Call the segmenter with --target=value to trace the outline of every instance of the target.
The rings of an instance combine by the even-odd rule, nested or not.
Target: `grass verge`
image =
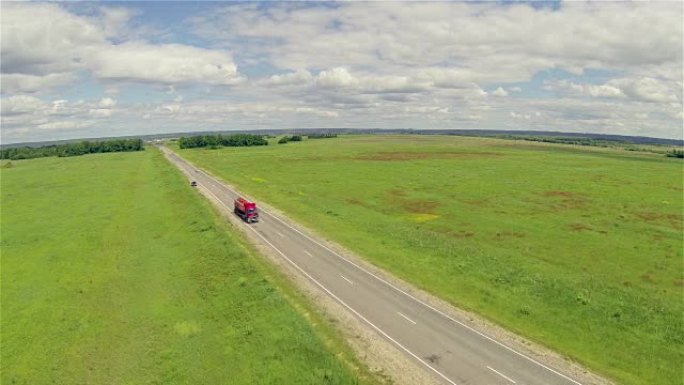
[[[1,220],[2,384],[88,383],[93,384],[284,384],[363,384],[375,381],[336,334],[293,288],[248,246],[186,182],[156,149],[138,153],[92,155],[76,158],[54,158],[12,162],[14,167],[1,170]]]

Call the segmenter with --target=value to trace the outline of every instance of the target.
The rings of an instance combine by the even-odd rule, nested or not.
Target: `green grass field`
[[[91,155],[75,158],[48,158],[13,162],[13,167],[1,169],[1,224],[2,384],[362,384],[376,381],[351,353],[348,347],[280,274],[252,250],[164,158],[157,149],[151,148],[141,153]]]
[[[256,148],[239,148],[178,150],[184,157],[215,173],[247,193],[274,206],[398,276],[457,305],[476,312],[512,330],[555,349],[620,383],[649,385],[682,383],[682,365],[684,361],[682,220],[683,168],[682,160],[620,150],[478,138],[421,136],[349,136]]]

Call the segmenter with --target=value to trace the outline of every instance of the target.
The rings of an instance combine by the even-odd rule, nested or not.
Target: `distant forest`
[[[0,159],[8,159],[12,160],[27,159],[56,156],[61,157],[77,156],[94,153],[120,152],[143,151],[144,147],[142,139],[114,139],[116,140],[96,141],[85,141],[55,145],[50,145],[39,147],[19,147],[2,149],[0,152]]]
[[[668,149],[662,145],[655,144],[642,146],[621,140],[584,137],[539,136],[509,135],[500,135],[496,138],[515,140],[534,141],[538,142],[555,143],[575,145],[601,147],[617,147],[629,151],[633,151],[650,152],[660,154],[664,154],[668,157],[680,158],[684,158],[684,151],[677,149]]]
[[[239,134],[225,136],[218,134],[220,135],[200,135],[188,137],[180,137],[178,142],[180,149],[191,148],[206,147],[217,148],[222,146],[233,147],[255,146],[268,145],[268,141],[261,135]]]

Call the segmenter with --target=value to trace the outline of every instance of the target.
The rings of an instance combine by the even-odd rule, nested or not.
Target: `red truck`
[[[255,202],[250,202],[245,199],[240,197],[234,201],[234,212],[246,222],[248,223],[259,222],[259,215],[257,207]]]

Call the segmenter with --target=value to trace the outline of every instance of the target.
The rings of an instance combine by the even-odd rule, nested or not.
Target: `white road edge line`
[[[510,378],[501,373],[489,366],[486,366],[487,368],[500,376],[514,384],[516,384],[516,382]]]
[[[306,234],[291,226],[273,214],[267,213],[267,214],[298,233],[327,250],[338,257],[361,270],[392,288],[407,296],[415,301],[436,312],[441,315],[490,341],[529,361],[534,363],[545,369],[550,371],[563,378],[578,385],[583,385],[583,384],[557,371],[534,359],[494,339],[462,322],[455,319],[443,312],[415,297],[382,278],[378,276],[352,261],[342,256],[333,250],[315,240]]]
[[[342,278],[350,284],[352,285],[354,284],[351,280],[340,274],[341,279]]]
[[[285,222],[277,216],[266,212],[263,209],[261,212],[266,214],[274,218],[286,226],[332,253],[341,259],[356,267],[387,285],[437,313],[454,322],[513,353],[548,370],[565,379],[578,385],[583,385],[583,384],[557,371],[534,359],[494,339],[462,322],[459,321],[397,287],[391,283],[381,278],[359,265],[341,255]],[[219,184],[228,190],[238,195],[234,190],[200,168],[195,168],[200,172],[206,175],[214,182]],[[413,356],[446,379],[443,375],[427,364],[421,359],[409,352]],[[194,167],[194,165],[183,158],[179,157],[182,161]],[[386,337],[394,341],[390,336]],[[403,350],[409,351],[402,346]],[[395,341],[396,345],[400,345]],[[447,379],[449,382],[454,383]],[[375,326],[371,324],[375,329]]]
[[[398,316],[399,315],[408,321],[414,324],[415,326],[417,323],[400,312],[397,312]]]
[[[420,362],[450,384],[455,385],[459,385],[450,379],[398,342],[362,315],[347,304],[309,274],[293,261],[289,258],[281,251],[256,230],[247,224],[246,227],[252,231],[277,252],[286,260],[309,279],[342,305],[377,331],[378,332],[393,343]],[[211,195],[222,205],[229,208],[226,204],[221,201],[216,195],[206,188],[205,191]]]

